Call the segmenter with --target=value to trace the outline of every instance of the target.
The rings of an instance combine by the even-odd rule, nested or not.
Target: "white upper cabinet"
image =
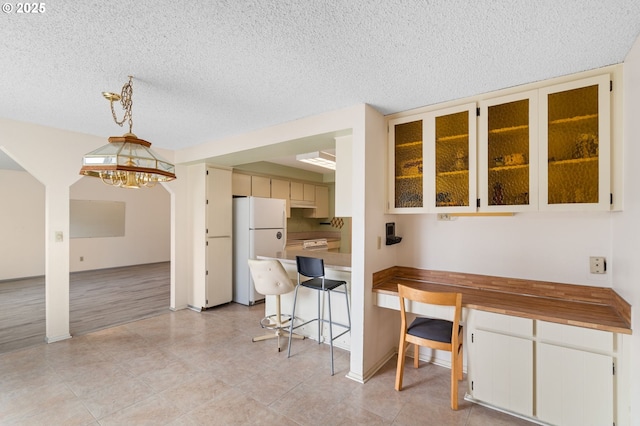
[[[425,156],[424,146],[425,132],[425,121],[427,117],[422,115],[399,118],[389,121],[388,134],[389,139],[388,154],[390,159],[389,164],[389,174],[391,181],[388,186],[388,192],[387,211],[395,213],[426,213],[428,209],[425,203],[425,190],[427,184],[423,170],[423,164]]]
[[[562,84],[538,83],[528,85],[531,90],[502,90],[503,96],[482,95],[468,103],[440,109],[419,110],[414,114],[391,117],[388,122],[388,166],[387,213],[517,212],[553,210],[609,210],[622,208],[622,200],[617,199],[613,205],[614,184],[620,194],[621,175],[615,166],[623,161],[619,152],[612,158],[612,119],[618,125],[622,120],[611,116],[612,91],[611,74],[603,74],[569,81],[566,77],[557,80]],[[616,76],[620,72],[609,67]],[[619,95],[615,102],[619,105]]]
[[[537,210],[538,182],[538,154],[537,150],[538,118],[537,91],[521,93],[492,99],[480,102],[479,133],[479,184],[480,202],[478,207],[480,211],[507,211],[511,212]]]
[[[610,178],[611,174],[610,121],[610,75],[606,74],[601,76],[584,79],[540,89],[540,129],[539,142],[541,171],[540,188],[540,210],[609,210],[611,195]]]
[[[425,194],[427,207],[430,211],[439,212],[472,212],[476,210],[476,179],[477,175],[476,166],[476,103],[467,104],[430,113],[425,117],[426,129],[425,166],[424,171],[427,183]]]

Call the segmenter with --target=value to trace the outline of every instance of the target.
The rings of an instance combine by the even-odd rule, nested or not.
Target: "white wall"
[[[611,216],[617,213],[604,212],[564,213],[518,213],[513,216],[481,217],[459,217],[452,221],[438,221],[435,215],[398,215],[396,222],[397,234],[404,238],[398,246],[398,265],[427,269],[451,271],[584,285],[611,287],[612,274],[596,275],[589,273],[589,256],[605,256],[612,268],[611,227]]]
[[[69,240],[70,260],[70,272],[169,261],[170,257],[170,194],[161,186],[141,191],[116,189],[102,184],[99,180],[85,177],[71,186],[70,199],[93,200],[116,200],[126,202],[125,236],[110,238],[82,238]],[[0,257],[1,261],[0,280],[4,280],[45,275],[45,187],[26,171],[0,170],[0,197],[2,204],[0,211]],[[80,256],[84,256],[84,262],[79,260]]]
[[[104,238],[75,238],[70,240],[70,272],[169,261],[170,259],[170,195],[162,185],[136,190],[109,187],[96,178],[84,177],[71,186],[70,199],[121,201],[125,202],[125,236]],[[85,260],[80,261],[81,255]]]
[[[25,277],[41,276],[45,273],[45,187],[31,175],[25,171],[5,170],[0,170],[0,281]]]
[[[623,111],[624,115],[624,187],[625,207],[623,212],[614,215],[612,228],[614,264],[613,275],[613,287],[622,297],[632,305],[632,327],[634,334],[627,340],[630,344],[631,362],[626,378],[631,389],[630,396],[630,412],[631,424],[640,424],[640,365],[637,361],[640,355],[640,316],[637,311],[640,307],[640,195],[639,191],[640,177],[640,169],[637,164],[640,154],[640,75],[640,38],[638,38],[625,60],[624,73],[625,94]]]

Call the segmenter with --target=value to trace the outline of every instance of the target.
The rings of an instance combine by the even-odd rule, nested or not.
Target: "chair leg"
[[[460,343],[458,355],[458,380],[463,380],[463,347],[462,343]]]
[[[401,391],[402,387],[404,367],[405,356],[406,344],[404,334],[401,334],[400,339],[398,353],[398,358],[396,376],[395,388],[397,391]]]
[[[294,295],[294,299],[292,311],[292,315],[291,317],[289,334],[288,345],[287,358],[291,357],[290,356],[292,340],[294,324],[295,315],[295,311],[297,299],[297,295],[299,287],[299,284],[295,289]]]
[[[414,368],[419,368],[419,345],[415,344],[414,345]]]
[[[456,359],[452,359],[451,372],[451,407],[454,411],[458,409],[458,369],[457,350],[452,351],[452,356]]]

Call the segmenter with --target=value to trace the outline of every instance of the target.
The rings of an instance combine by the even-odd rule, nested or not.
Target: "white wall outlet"
[[[377,238],[377,249],[381,249],[382,243],[382,238],[383,237],[379,236]]]
[[[606,272],[606,258],[604,257],[599,257],[593,256],[591,257],[590,258],[590,273],[595,274],[605,274]]]
[[[55,231],[55,242],[63,242],[63,232],[61,231]]]
[[[452,218],[449,214],[445,213],[440,213],[437,215],[437,219],[441,221],[451,221],[452,219]]]

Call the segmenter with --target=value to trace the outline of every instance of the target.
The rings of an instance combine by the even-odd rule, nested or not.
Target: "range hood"
[[[313,201],[297,200],[290,200],[290,208],[296,208],[315,209],[316,207],[315,202]]]

